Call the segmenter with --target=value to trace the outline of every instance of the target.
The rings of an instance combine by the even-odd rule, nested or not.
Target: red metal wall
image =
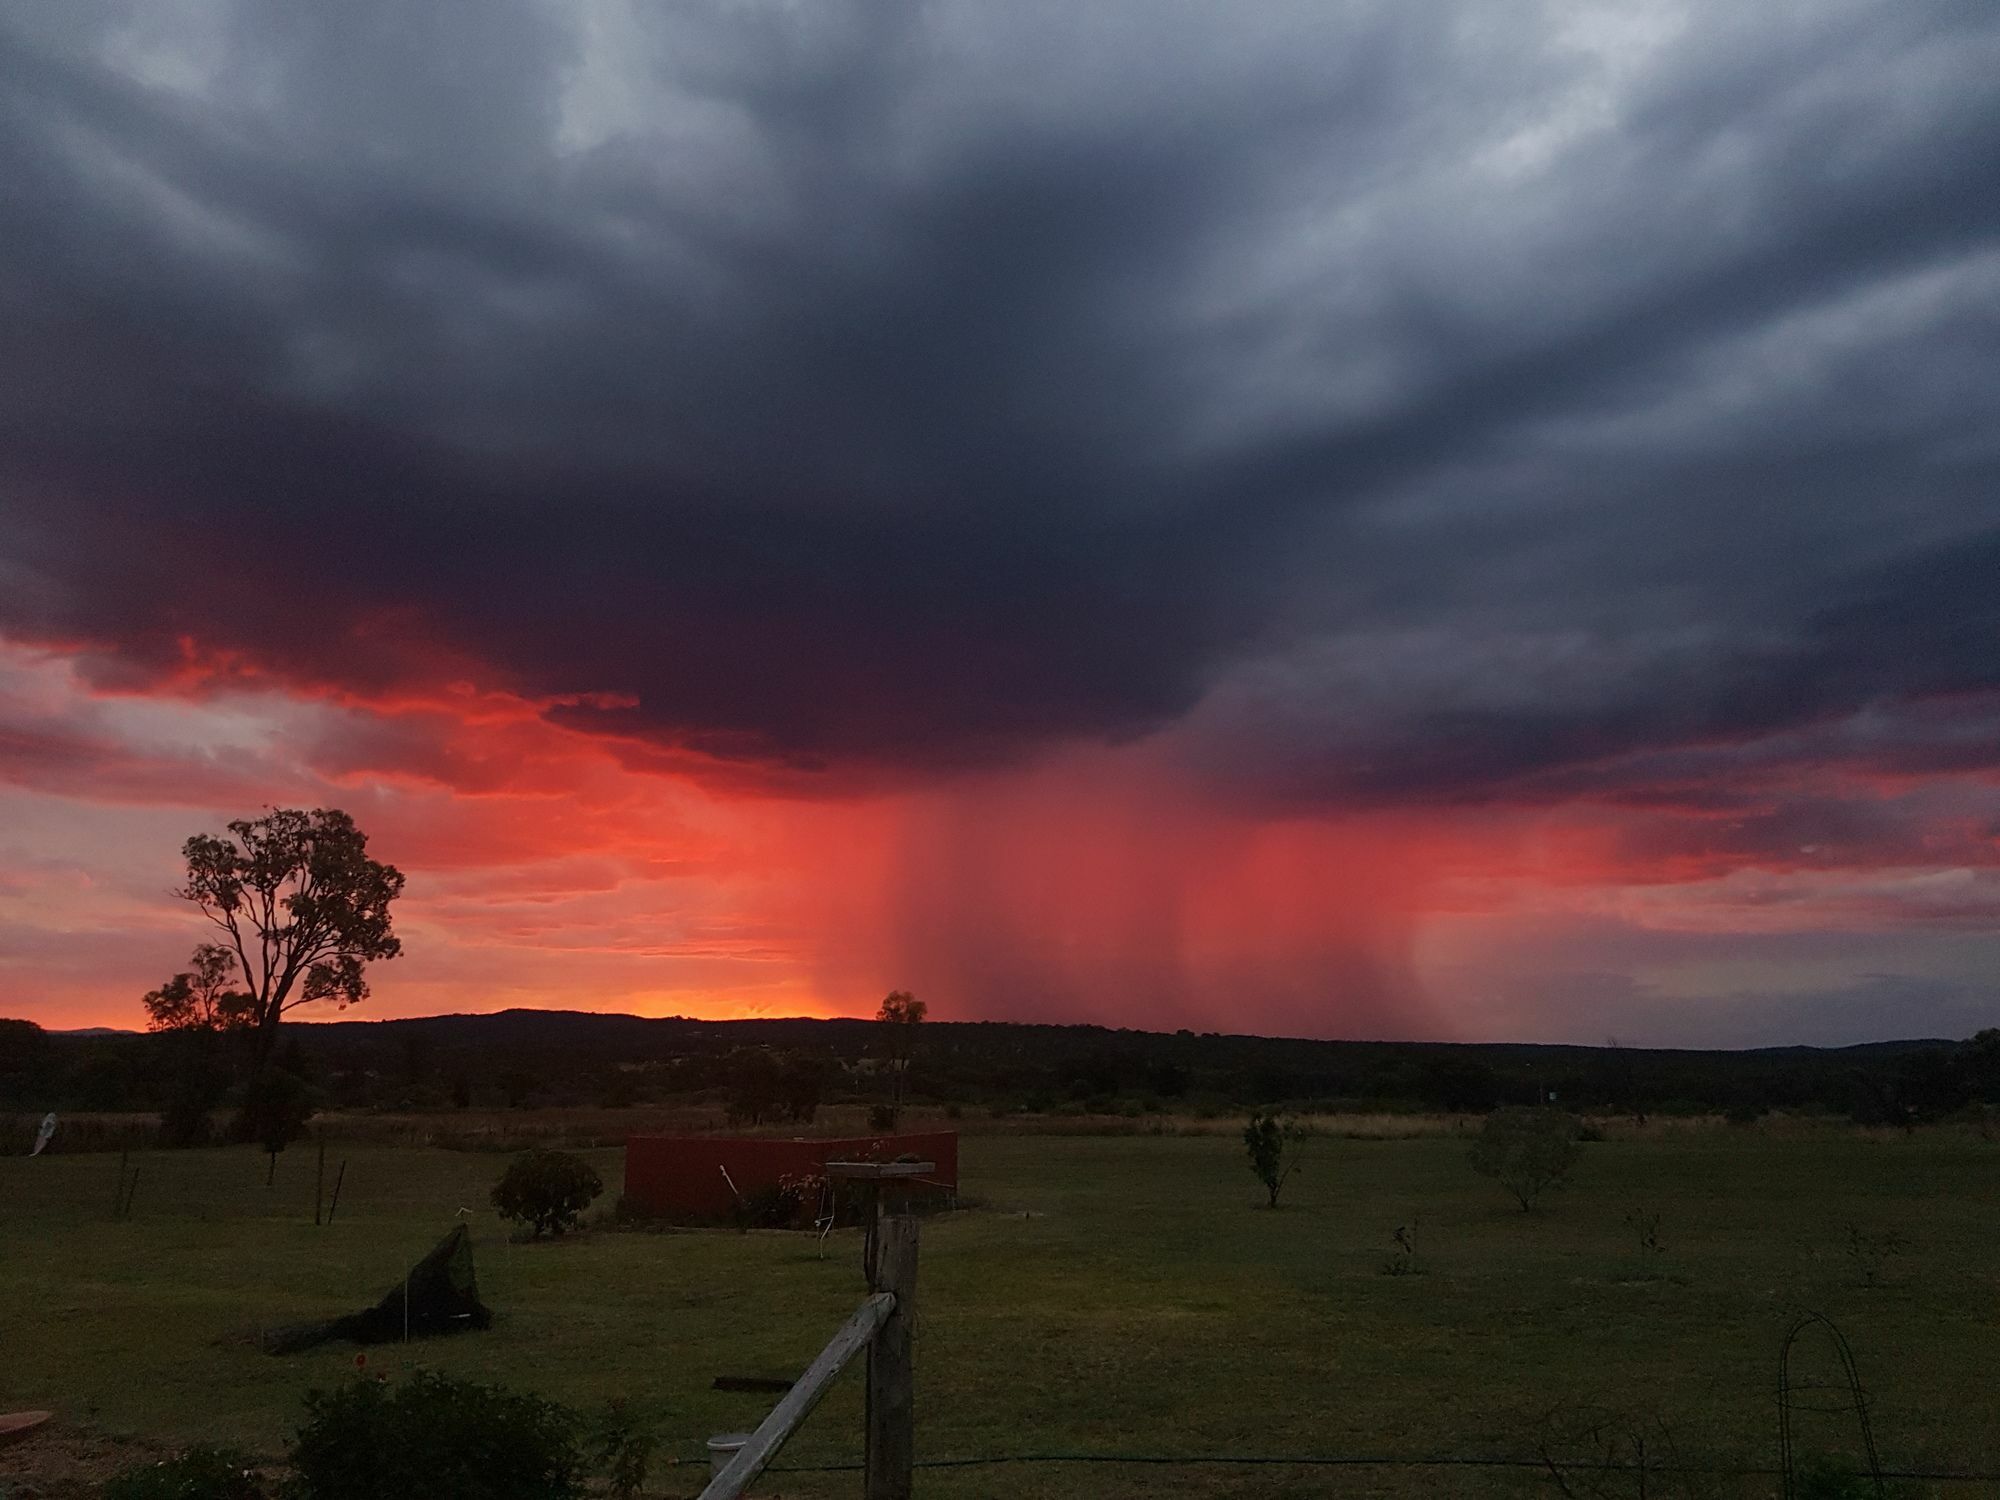
[[[819,1176],[829,1160],[892,1160],[906,1155],[936,1164],[927,1181],[955,1193],[958,1182],[958,1136],[956,1131],[843,1139],[797,1139],[631,1136],[626,1143],[624,1193],[635,1210],[651,1215],[726,1218],[734,1212],[737,1192],[747,1197],[757,1190],[776,1186],[782,1177]]]

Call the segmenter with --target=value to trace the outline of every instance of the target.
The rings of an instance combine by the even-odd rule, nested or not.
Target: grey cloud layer
[[[1245,796],[1294,800],[1503,796],[1617,762],[1889,720],[1963,756],[1939,697],[2000,688],[2000,447],[1991,410],[2000,361],[2000,14],[1977,4],[1549,8],[1089,6],[568,7],[514,5],[164,6],[49,6],[0,44],[0,629],[95,646],[103,673],[165,670],[187,636],[301,678],[374,690],[465,672],[540,695],[620,694],[554,712],[606,730],[793,768],[917,774],[1172,727],[1187,753]]]

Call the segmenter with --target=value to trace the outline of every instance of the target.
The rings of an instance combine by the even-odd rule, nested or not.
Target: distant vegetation
[[[719,1022],[514,1010],[496,1015],[288,1025],[284,1069],[303,1073],[320,1108],[410,1110],[699,1104],[744,1125],[811,1123],[822,1105],[882,1105],[901,1091],[906,1105],[996,1114],[1103,1115],[1437,1111],[1468,1114],[1548,1102],[1575,1114],[1723,1115],[1750,1120],[1767,1110],[1831,1114],[1872,1126],[1924,1124],[1967,1112],[2000,1126],[2000,1028],[1961,1042],[1904,1042],[1836,1050],[1676,1051],[1631,1048],[1302,1041],[1186,1032],[1164,1034],[1089,1027],[924,1021],[920,1029],[868,1020]],[[0,1111],[171,1111],[184,1096],[185,1039],[179,1035],[53,1035],[26,1021],[0,1019]],[[242,1083],[217,1106],[243,1107]]]

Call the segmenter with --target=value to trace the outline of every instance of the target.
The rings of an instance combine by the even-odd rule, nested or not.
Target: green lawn
[[[1823,1310],[1846,1331],[1874,1400],[1875,1436],[1892,1464],[2000,1470],[2000,1147],[1942,1133],[1904,1137],[1653,1129],[1587,1147],[1573,1186],[1528,1215],[1466,1167],[1462,1139],[1315,1140],[1280,1212],[1268,1212],[1230,1137],[968,1137],[963,1186],[984,1206],[925,1224],[919,1344],[920,1455],[935,1458],[1010,1453],[1533,1455],[1543,1412],[1588,1403],[1670,1425],[1687,1455],[1757,1464],[1774,1460],[1776,1354],[1784,1330],[1801,1309]],[[371,1370],[422,1362],[588,1405],[621,1393],[664,1408],[677,1451],[693,1460],[705,1433],[754,1425],[768,1399],[710,1391],[716,1373],[795,1374],[861,1296],[857,1236],[838,1233],[821,1252],[802,1235],[593,1233],[546,1245],[514,1244],[484,1205],[503,1156],[334,1146],[351,1160],[337,1224],[311,1226],[312,1155],[296,1147],[266,1190],[263,1159],[246,1150],[146,1155],[130,1221],[111,1222],[114,1157],[0,1158],[0,1409],[47,1405],[111,1432],[228,1439],[276,1452],[306,1387],[345,1378],[355,1352],[343,1345],[281,1360],[258,1352],[255,1329],[370,1303],[465,1207],[473,1209],[482,1291],[498,1315],[493,1332],[368,1353]],[[924,1496],[1259,1496],[1555,1493],[1535,1476],[1449,1471],[1038,1466],[925,1472]],[[781,1462],[836,1462],[858,1456],[859,1382],[846,1378]],[[1849,1226],[1904,1238],[1872,1286],[1850,1248]],[[1385,1276],[1393,1229],[1419,1215],[1423,1275]],[[856,1477],[784,1475],[759,1494],[855,1494]],[[1665,1253],[1646,1256],[1624,1217],[1657,1211]],[[688,1466],[660,1472],[660,1494],[693,1494],[701,1475]],[[1800,1420],[1815,1446],[1847,1445],[1830,1417]],[[615,1192],[619,1152],[589,1152]]]

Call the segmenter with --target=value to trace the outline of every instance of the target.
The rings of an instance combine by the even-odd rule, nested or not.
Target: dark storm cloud
[[[1500,24],[1486,7],[676,7],[344,6],[51,7],[0,40],[0,630],[88,647],[99,675],[127,682],[186,673],[194,653],[372,695],[464,677],[550,700],[564,723],[801,771],[919,773],[1179,725],[1184,749],[1242,795],[1286,800],[1539,797],[1641,784],[1640,762],[1889,719],[1906,755],[1988,765],[1932,703],[2000,685],[2000,455],[1989,408],[2000,370],[2000,18],[1986,5],[1846,4],[1770,10],[1553,7]]]

